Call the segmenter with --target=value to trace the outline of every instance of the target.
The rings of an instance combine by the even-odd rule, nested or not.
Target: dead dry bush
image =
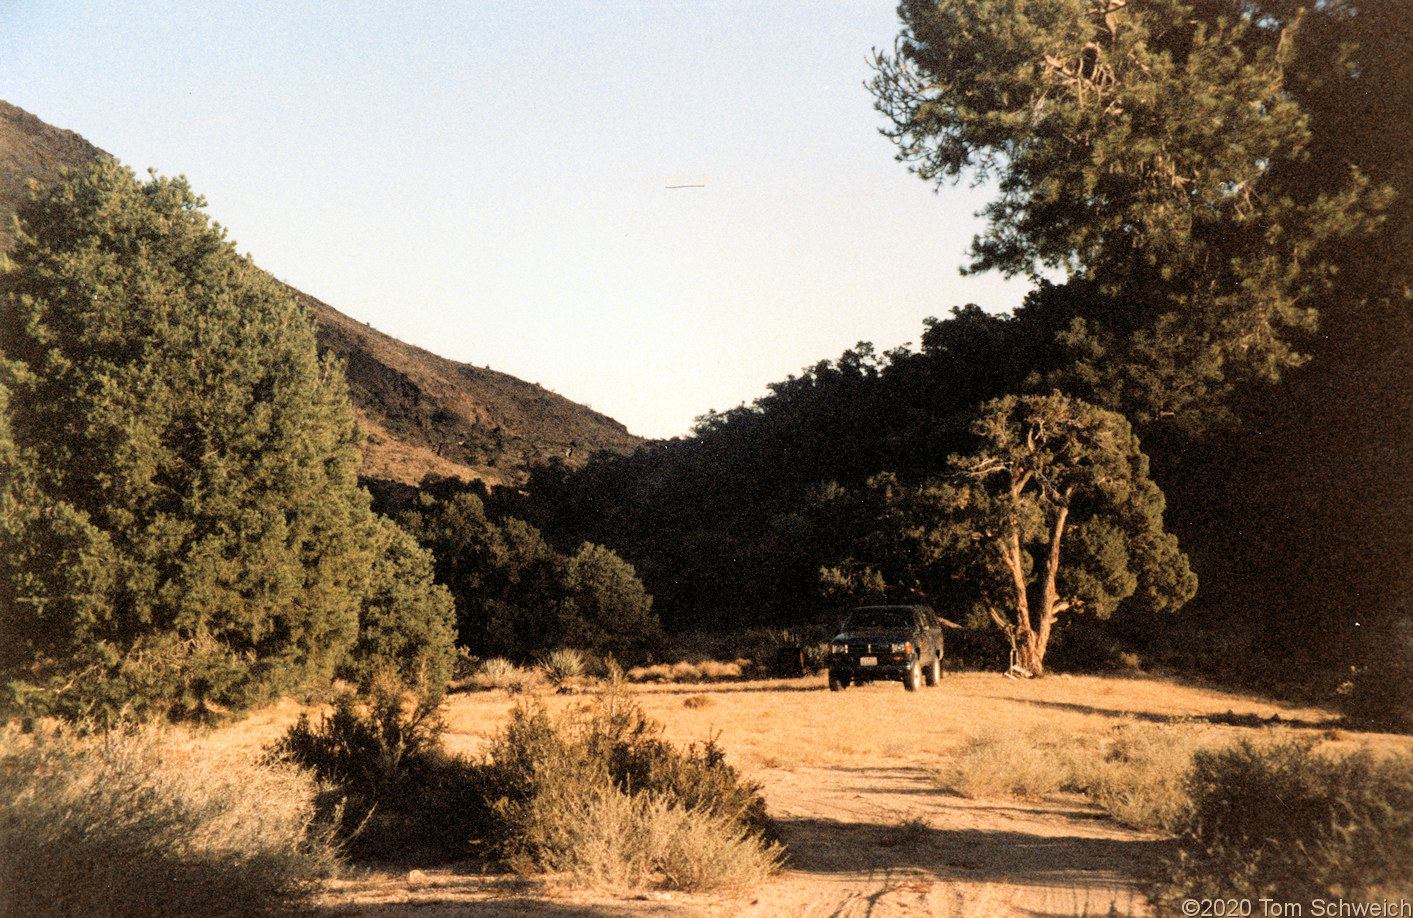
[[[627,678],[633,682],[682,683],[694,683],[736,680],[742,678],[750,664],[747,660],[726,661],[706,660],[700,662],[681,661],[674,664],[660,664],[632,667],[627,673]]]
[[[316,820],[313,783],[294,769],[181,751],[163,733],[148,731],[76,739],[66,735],[8,735],[0,739],[0,916],[7,918],[56,918],[87,914],[109,918],[212,918],[287,914],[307,904],[338,862],[330,828]]]

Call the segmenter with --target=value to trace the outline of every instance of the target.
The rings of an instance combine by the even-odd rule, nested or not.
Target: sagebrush
[[[272,759],[301,765],[332,789],[326,801],[339,809],[338,832],[350,855],[364,859],[453,860],[473,850],[488,831],[489,816],[481,786],[481,770],[468,760],[446,754],[440,741],[444,728],[439,713],[440,696],[428,698],[406,690],[395,678],[383,678],[362,694],[346,693],[335,700],[332,711],[315,723],[303,715],[270,750]]]

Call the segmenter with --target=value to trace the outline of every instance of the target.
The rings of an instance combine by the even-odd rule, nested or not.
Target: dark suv
[[[882,680],[902,681],[905,689],[914,692],[923,681],[929,686],[936,685],[940,677],[943,648],[942,626],[932,608],[926,605],[880,605],[857,608],[846,619],[830,645],[829,668],[829,689],[837,691],[850,685]]]

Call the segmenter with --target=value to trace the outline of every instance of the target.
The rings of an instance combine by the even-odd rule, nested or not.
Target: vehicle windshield
[[[867,608],[853,611],[844,624],[844,631],[883,630],[906,630],[912,627],[912,614],[910,609],[888,608]]]

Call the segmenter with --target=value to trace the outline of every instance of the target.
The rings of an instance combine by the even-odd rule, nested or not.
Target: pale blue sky
[[[867,339],[883,350],[918,340],[924,318],[970,301],[998,310],[1017,306],[1025,285],[958,276],[982,198],[964,187],[934,192],[895,161],[865,88],[871,48],[890,47],[897,30],[893,0],[838,2],[632,2],[380,3],[0,2],[0,96],[54,125],[76,131],[140,171],[186,175],[240,248],[277,276],[382,331],[450,358],[503,370],[601,410],[645,437],[684,435],[697,415],[756,399],[768,384]]]

